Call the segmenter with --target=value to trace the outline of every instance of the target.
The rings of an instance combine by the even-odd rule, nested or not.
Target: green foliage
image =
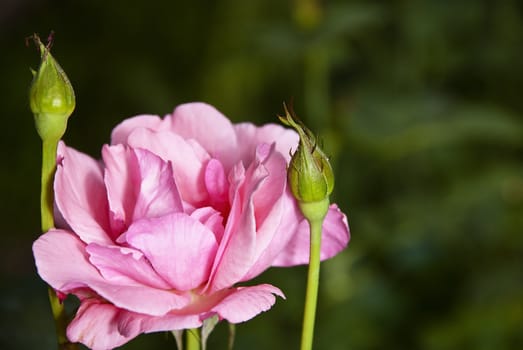
[[[336,174],[336,186],[331,199],[347,212],[353,236],[348,250],[323,265],[315,343],[317,349],[523,349],[523,98],[523,6],[516,0],[323,1],[304,10],[295,7],[301,1],[285,2],[275,0],[164,2],[136,5],[121,1],[44,1],[11,3],[0,17],[0,41],[3,51],[0,73],[8,89],[2,93],[3,110],[9,131],[2,139],[6,169],[0,177],[5,245],[13,249],[2,257],[1,349],[53,348],[52,318],[46,308],[45,289],[33,270],[29,243],[38,235],[38,196],[39,148],[26,100],[30,74],[26,67],[35,66],[34,53],[23,48],[23,37],[36,31],[56,30],[56,46],[52,49],[73,82],[79,101],[65,138],[68,143],[98,157],[101,144],[108,141],[111,128],[124,118],[139,113],[168,113],[178,103],[200,99],[212,103],[235,121],[275,122],[283,101],[293,96],[296,112],[322,141]],[[305,268],[269,270],[258,281],[274,283],[286,293],[287,301],[279,300],[273,310],[237,327],[236,349],[298,349],[305,281]],[[127,349],[175,347],[172,338],[162,335],[145,335],[123,347]],[[209,339],[209,349],[227,348],[227,325],[219,324]]]

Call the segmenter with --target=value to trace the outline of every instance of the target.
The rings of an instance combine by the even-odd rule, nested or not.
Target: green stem
[[[200,350],[200,340],[199,331],[196,327],[195,329],[190,329],[186,331],[186,350]]]
[[[302,335],[301,344],[301,350],[311,350],[313,342],[314,329],[316,309],[318,293],[320,270],[320,263],[321,241],[323,218],[319,220],[309,220],[310,230],[310,256],[305,304]]]
[[[56,153],[58,140],[44,140],[42,146],[42,163],[41,186],[41,224],[42,232],[46,232],[50,229],[54,227],[54,198],[53,191],[54,175],[56,168]],[[69,342],[66,335],[67,319],[63,303],[59,299],[52,287],[48,287],[48,292],[50,303],[55,324],[59,350],[72,349],[77,349],[76,345]]]
[[[48,291],[49,299],[56,328],[57,337],[58,339],[59,349],[65,349],[64,345],[68,343],[67,336],[66,338],[65,330],[67,325],[67,321],[66,317],[63,303],[59,299],[56,294],[55,290],[49,286]]]
[[[229,331],[228,346],[227,350],[233,350],[235,337],[236,333],[236,328],[235,324],[231,323],[229,323]]]
[[[44,140],[42,146],[42,159],[41,194],[41,224],[42,232],[46,232],[54,226],[54,219],[53,214],[54,210],[53,181],[56,168],[56,153],[58,140]]]

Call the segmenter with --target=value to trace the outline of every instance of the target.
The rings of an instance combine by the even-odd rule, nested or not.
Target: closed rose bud
[[[44,140],[57,140],[61,138],[65,132],[67,124],[67,120],[72,113],[75,107],[75,95],[72,86],[63,70],[50,53],[49,48],[42,44],[39,38],[35,34],[34,38],[36,43],[39,47],[41,55],[41,61],[37,72],[33,72],[34,76],[30,89],[30,106],[34,115],[36,127],[40,137]]]
[[[300,137],[298,148],[293,154],[289,165],[288,174],[288,178],[291,190],[294,196],[297,200],[304,215],[308,218],[309,207],[314,212],[309,215],[323,217],[328,209],[329,200],[329,196],[332,192],[334,187],[334,177],[332,169],[327,157],[317,144],[317,140],[309,129],[298,119],[285,108],[286,116],[279,118],[283,123],[295,129],[298,133]],[[317,209],[321,212],[314,213]]]
[[[334,186],[334,179],[333,172],[327,157],[317,144],[316,139],[310,130],[300,121],[286,110],[286,117],[279,117],[283,123],[294,128],[298,133],[300,137],[300,141],[297,149],[293,154],[289,165],[288,176],[292,192],[298,201],[303,202],[315,202],[323,200],[331,194]]]

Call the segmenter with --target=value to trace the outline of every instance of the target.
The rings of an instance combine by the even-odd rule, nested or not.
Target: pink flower
[[[205,318],[216,315],[233,323],[243,322],[272,307],[276,295],[283,297],[283,293],[273,285],[239,286],[272,266],[290,266],[308,263],[308,225],[299,212],[287,185],[286,171],[290,149],[295,149],[298,139],[296,132],[271,124],[260,127],[247,123],[234,125],[213,107],[198,102],[179,106],[173,113],[162,119],[156,116],[142,115],[124,121],[113,130],[111,145],[103,146],[101,163],[61,143],[58,150],[58,164],[54,186],[57,216],[61,229],[51,229],[32,245],[37,268],[41,277],[60,293],[74,294],[80,298],[81,305],[67,331],[70,341],[83,343],[93,349],[107,349],[119,346],[141,333],[200,327]],[[322,259],[332,257],[348,244],[349,234],[346,218],[333,204],[325,220],[322,247]]]

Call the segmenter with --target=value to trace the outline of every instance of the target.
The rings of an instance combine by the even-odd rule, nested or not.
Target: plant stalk
[[[58,140],[44,140],[42,144],[42,163],[41,186],[41,224],[42,232],[46,232],[50,229],[54,227],[54,218],[53,214],[54,210],[54,204],[53,185],[54,175],[56,168],[56,153],[58,142]]]
[[[56,169],[56,155],[58,140],[44,140],[42,144],[42,163],[41,186],[41,226],[43,234],[54,227],[54,199],[53,190],[54,176]],[[58,349],[63,350],[68,349],[72,350],[78,347],[74,344],[69,342],[66,335],[67,319],[63,302],[59,300],[58,296],[53,288],[49,286],[48,291],[49,299],[55,324],[58,344]]]
[[[321,241],[323,218],[319,220],[309,220],[310,230],[310,256],[305,303],[303,325],[301,343],[301,350],[312,350],[317,301],[318,293],[320,270],[320,263]]]
[[[199,330],[196,328],[192,329],[190,329],[186,331],[186,350],[200,350],[200,341]]]

